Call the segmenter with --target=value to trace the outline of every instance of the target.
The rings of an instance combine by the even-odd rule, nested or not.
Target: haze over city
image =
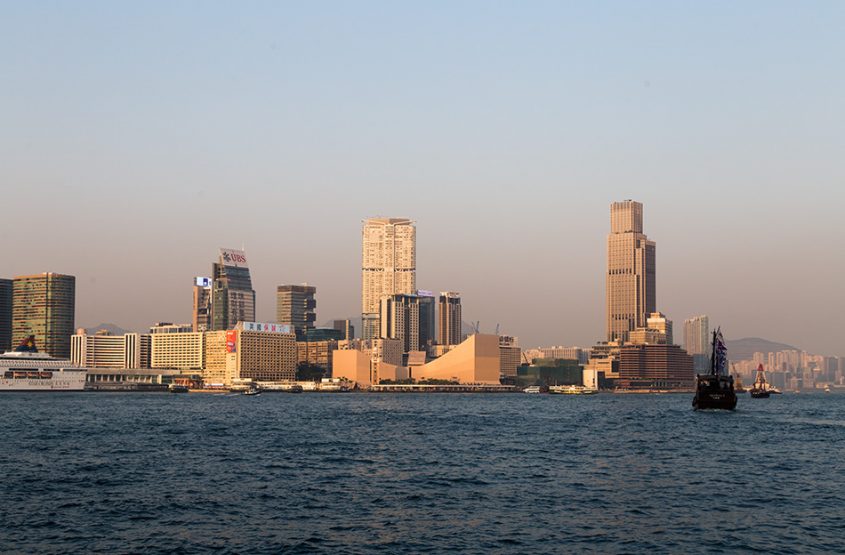
[[[604,337],[605,264],[610,202],[631,198],[644,204],[644,232],[657,243],[657,307],[676,322],[704,312],[731,337],[758,336],[828,355],[845,355],[841,315],[845,310],[842,208],[845,96],[841,23],[845,8],[838,3],[749,3],[739,6],[662,4],[644,13],[637,4],[566,5],[535,3],[531,9],[477,2],[444,6],[252,4],[242,8],[217,4],[123,5],[118,13],[108,2],[58,5],[9,4],[0,9],[0,47],[9,55],[0,60],[0,153],[4,214],[0,224],[4,276],[51,271],[77,275],[77,324],[112,323],[139,330],[156,321],[190,321],[192,276],[207,275],[220,247],[246,248],[261,320],[273,320],[276,284],[306,282],[317,287],[318,321],[359,316],[361,307],[361,219],[376,215],[409,217],[417,223],[417,283],[421,289],[461,291],[465,318],[519,337],[521,345],[590,344]]]

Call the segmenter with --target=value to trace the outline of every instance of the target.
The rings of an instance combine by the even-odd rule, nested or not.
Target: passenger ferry
[[[597,389],[588,388],[581,385],[556,385],[549,387],[549,394],[556,394],[579,395],[590,395],[598,393]]]
[[[25,391],[82,391],[85,387],[87,370],[73,365],[69,360],[57,359],[43,353],[38,353],[35,345],[34,336],[30,336],[14,351],[10,351],[0,355],[0,392]]]

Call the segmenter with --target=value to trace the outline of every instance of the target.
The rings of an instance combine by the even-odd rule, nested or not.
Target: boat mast
[[[716,358],[715,360],[716,352],[716,344],[717,332],[715,329],[713,332],[711,350],[711,364],[710,375],[717,375],[716,368]]]

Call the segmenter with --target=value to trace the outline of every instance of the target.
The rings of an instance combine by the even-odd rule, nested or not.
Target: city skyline
[[[842,200],[841,133],[845,78],[835,71],[844,40],[836,25],[844,8],[835,2],[800,11],[785,4],[762,10],[722,5],[665,5],[644,15],[636,5],[536,7],[454,5],[450,17],[421,6],[339,6],[325,19],[310,6],[269,6],[234,17],[224,6],[206,6],[200,15],[183,5],[170,6],[164,18],[132,5],[119,20],[100,3],[62,9],[49,21],[33,6],[23,3],[4,7],[2,46],[16,55],[1,63],[10,86],[1,91],[4,205],[31,208],[47,226],[36,226],[30,210],[9,210],[0,225],[0,248],[15,255],[3,264],[2,278],[49,271],[77,276],[77,324],[91,326],[105,321],[141,331],[154,321],[191,321],[187,279],[206,274],[218,246],[244,246],[250,257],[259,320],[273,320],[276,285],[306,283],[319,287],[317,324],[360,314],[360,219],[378,214],[407,216],[418,223],[417,285],[423,289],[461,291],[465,319],[519,338],[522,345],[589,344],[604,336],[605,213],[610,202],[633,197],[648,208],[648,235],[660,242],[660,310],[676,323],[704,313],[730,337],[758,336],[826,354],[845,356],[840,323],[845,304],[838,278],[845,269],[839,253],[845,232],[838,222]],[[76,239],[57,239],[56,228]]]

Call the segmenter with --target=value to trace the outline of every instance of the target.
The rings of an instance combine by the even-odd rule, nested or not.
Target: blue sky
[[[845,94],[845,3],[837,2],[471,2],[413,3],[379,2],[226,3],[1,2],[0,12],[0,183],[5,216],[0,221],[0,247],[6,255],[0,276],[51,270],[78,275],[78,324],[110,321],[137,329],[157,320],[189,320],[191,277],[206,274],[219,246],[247,246],[258,296],[260,319],[273,318],[275,284],[308,282],[317,286],[319,321],[360,312],[360,219],[373,215],[412,217],[418,222],[418,280],[421,288],[462,291],[467,319],[520,336],[523,344],[588,344],[604,335],[604,253],[610,202],[631,197],[645,203],[646,232],[658,244],[658,306],[679,324],[685,317],[706,312],[733,337],[753,335],[788,342],[819,353],[845,355],[842,227]]]

